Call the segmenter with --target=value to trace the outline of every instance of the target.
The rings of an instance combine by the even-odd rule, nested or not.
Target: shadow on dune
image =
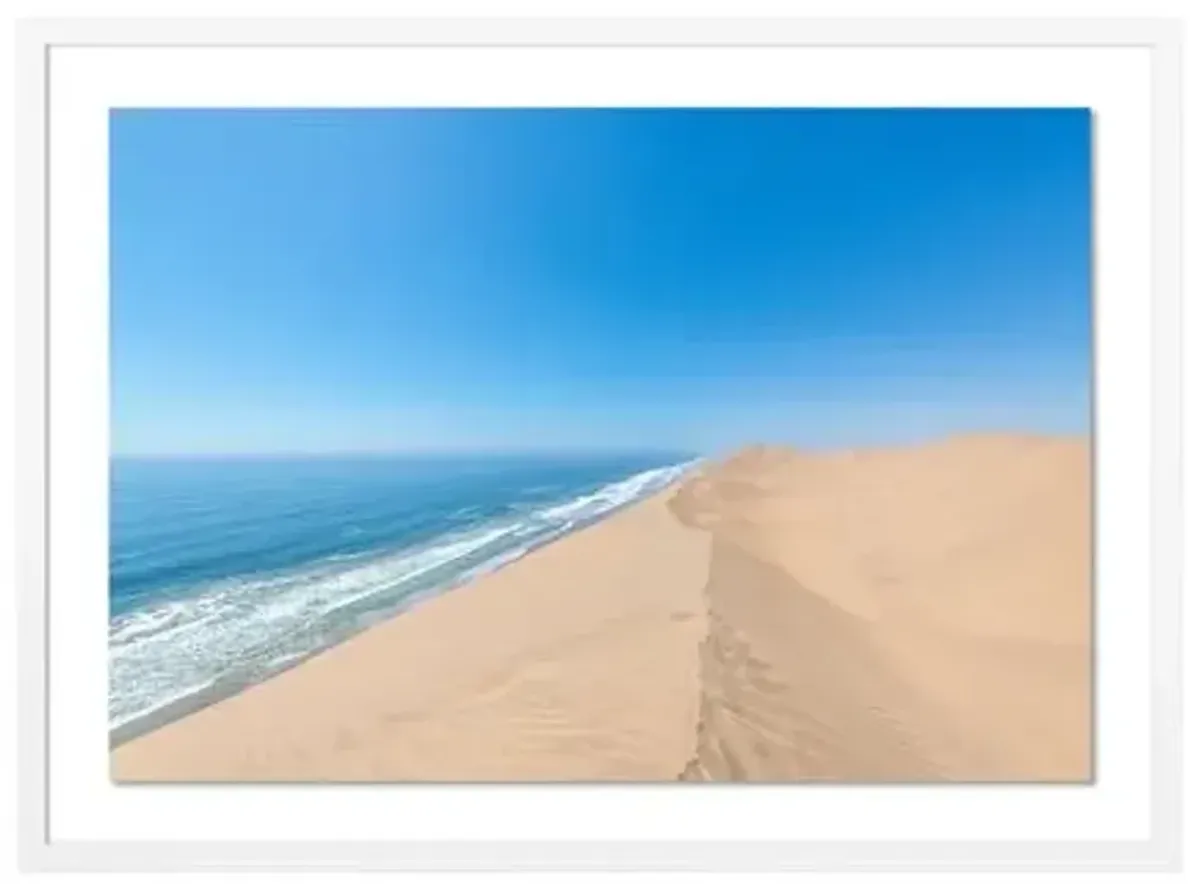
[[[937,519],[947,494],[936,473],[905,488],[919,506],[922,498],[934,499],[930,549],[951,551],[940,555],[898,557],[902,567],[891,573],[897,534],[884,528],[866,529],[874,502],[893,491],[859,483],[865,474],[855,459],[840,459],[835,480],[820,463],[793,452],[766,449],[746,451],[688,481],[668,504],[682,524],[710,532],[712,539],[708,580],[703,591],[708,630],[700,648],[700,694],[695,753],[678,776],[683,780],[890,782],[1082,782],[1091,778],[1090,701],[1090,648],[1070,635],[1046,638],[1032,630],[1045,608],[1016,605],[1008,622],[999,617],[1006,594],[1021,599],[1021,585],[1007,565],[995,565],[993,538],[1018,566],[1028,559],[1031,586],[1048,574],[1062,585],[1066,600],[1089,589],[1044,566],[1040,545],[1024,535],[1057,529],[1035,519],[1025,532],[1003,491],[974,515],[981,525],[980,573],[967,571],[956,596],[945,596],[946,574],[957,577],[962,553],[953,530]],[[799,497],[834,501],[829,510],[805,510],[802,523],[788,506]],[[1029,460],[1022,448],[1010,467],[1015,477]],[[980,609],[1005,628],[980,628]],[[825,548],[804,532],[811,530],[832,541]],[[1075,518],[1059,518],[1069,536]],[[971,457],[979,445],[959,443]],[[1059,449],[1049,445],[1046,456],[1060,457]],[[1040,448],[1033,453],[1034,464],[1044,459]],[[810,572],[816,584],[796,578]],[[905,460],[896,476],[905,481]]]

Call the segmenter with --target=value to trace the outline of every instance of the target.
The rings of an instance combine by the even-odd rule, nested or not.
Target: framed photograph
[[[25,22],[20,29],[21,805],[23,863],[42,869],[296,868],[530,869],[1165,868],[1179,852],[1180,73],[1178,24],[1166,21],[416,20]]]

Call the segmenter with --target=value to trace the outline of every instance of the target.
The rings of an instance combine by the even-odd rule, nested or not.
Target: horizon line
[[[819,444],[807,443],[801,440],[770,438],[746,439],[734,444],[699,447],[640,447],[636,446],[533,448],[370,449],[247,451],[186,451],[152,452],[109,451],[108,460],[223,460],[246,459],[324,459],[347,458],[443,457],[500,456],[506,457],[539,456],[669,455],[691,458],[705,458],[726,455],[749,448],[790,448],[800,451],[838,451],[887,448],[906,448],[958,439],[984,437],[1025,437],[1092,440],[1095,435],[1093,426],[1075,430],[982,427],[950,430],[925,434],[912,438]]]

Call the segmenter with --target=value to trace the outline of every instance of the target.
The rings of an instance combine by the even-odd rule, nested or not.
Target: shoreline
[[[563,781],[1088,782],[1091,778],[1091,439],[990,434],[903,448],[811,453],[757,445],[695,469],[669,486],[488,574],[371,627],[268,680],[121,745],[110,753],[112,779],[121,782],[510,782]]]
[[[582,520],[566,531],[533,541],[519,555],[499,561],[493,568],[460,574],[445,583],[419,590],[402,600],[398,607],[379,612],[361,625],[338,634],[330,641],[264,671],[256,678],[241,678],[236,674],[219,676],[213,683],[199,686],[109,728],[108,737],[110,751],[177,721],[181,721],[204,709],[250,690],[308,662],[337,647],[387,623],[397,617],[413,612],[432,600],[500,572],[546,547],[558,543],[656,497],[676,490],[708,462],[703,457],[677,464],[688,468],[667,486],[646,496],[628,500],[597,516]]]
[[[666,506],[681,485],[677,483],[547,544],[504,567],[381,622],[275,676],[120,745],[110,752],[113,778],[119,782],[262,781],[503,781],[507,776],[492,767],[499,755],[526,754],[526,767],[536,770],[541,754],[519,745],[497,748],[492,741],[503,725],[492,720],[487,702],[476,708],[477,693],[513,690],[538,705],[539,679],[522,677],[527,670],[559,669],[554,660],[562,653],[576,658],[553,678],[572,686],[555,693],[560,702],[581,704],[578,714],[591,718],[604,711],[593,727],[619,727],[626,739],[647,738],[647,750],[625,760],[639,773],[631,776],[593,774],[586,753],[578,753],[577,774],[560,775],[554,768],[526,774],[534,779],[656,779],[675,775],[675,757],[693,742],[700,617],[698,603],[708,560],[706,535],[677,525]],[[447,740],[479,741],[470,772],[421,773],[402,758],[343,758],[340,751],[360,744],[358,735],[400,725],[434,755]],[[295,766],[297,757],[311,757],[315,743],[334,751],[302,773]],[[677,748],[664,760],[653,751],[666,729]],[[486,720],[445,730],[440,714]],[[598,568],[577,571],[581,551]],[[605,684],[617,670],[620,692],[610,693]],[[393,674],[385,685],[370,678],[380,670]],[[243,744],[237,733],[253,734],[254,748]],[[531,737],[523,731],[509,736],[518,745]],[[615,543],[626,555],[614,561],[609,554]],[[672,705],[678,710],[663,723],[657,722]],[[625,651],[610,654],[614,641]],[[602,591],[616,582],[619,592]]]

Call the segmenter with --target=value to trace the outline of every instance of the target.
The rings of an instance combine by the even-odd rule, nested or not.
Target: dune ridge
[[[118,781],[259,780],[859,781],[1085,781],[1091,778],[1091,547],[1090,454],[1087,440],[998,435],[961,437],[909,448],[813,453],[757,445],[702,468],[683,482],[502,569],[379,625],[269,681],[120,746],[110,756]]]

